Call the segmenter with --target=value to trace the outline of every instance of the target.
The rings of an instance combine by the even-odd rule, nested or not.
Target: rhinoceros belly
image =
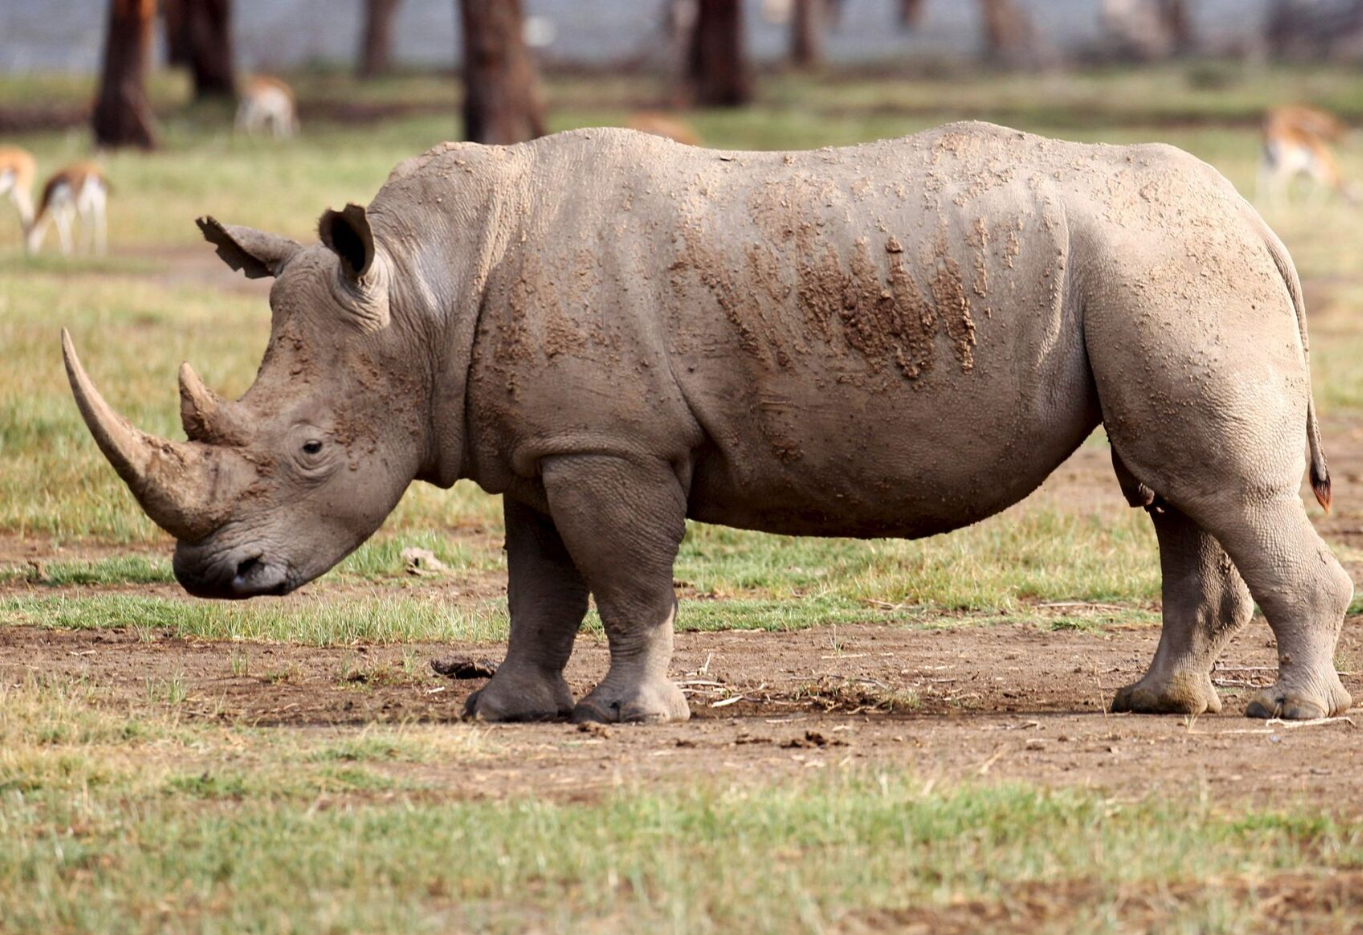
[[[856,182],[818,187],[809,178],[797,175],[761,186],[743,207],[711,210],[684,222],[680,254],[671,271],[679,305],[688,304],[684,327],[674,328],[673,364],[686,399],[708,440],[695,457],[690,511],[696,519],[789,534],[913,537],[944,531],[979,520],[1025,497],[1092,431],[1100,416],[1083,345],[1078,302],[1071,297],[1069,237],[1062,209],[1043,192],[1015,181],[977,192],[978,177],[939,184],[928,212],[919,200],[890,196],[858,199]]]

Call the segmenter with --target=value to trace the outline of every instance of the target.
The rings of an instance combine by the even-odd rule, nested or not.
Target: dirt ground
[[[679,633],[674,671],[689,691],[694,717],[687,725],[587,728],[566,724],[480,726],[488,755],[457,763],[411,767],[436,773],[452,794],[477,798],[529,792],[575,799],[621,783],[694,780],[698,771],[739,781],[854,764],[908,769],[931,783],[983,778],[1098,787],[1136,797],[1152,790],[1283,805],[1300,796],[1336,808],[1363,812],[1363,796],[1354,767],[1363,753],[1363,734],[1349,718],[1307,725],[1247,720],[1239,715],[1251,686],[1269,679],[1274,658],[1267,627],[1257,621],[1215,673],[1226,698],[1225,714],[1194,719],[1105,714],[1113,689],[1139,676],[1155,649],[1156,628],[1055,632],[1029,624],[917,631],[869,624],[832,631]],[[116,705],[146,703],[148,684],[175,679],[188,691],[181,716],[295,729],[388,722],[457,721],[465,698],[484,681],[439,677],[426,666],[433,657],[499,658],[501,647],[483,644],[331,647],[193,642],[171,637],[142,638],[130,631],[70,631],[0,628],[0,681],[19,681],[28,671],[86,681]],[[607,666],[605,644],[584,637],[567,673],[575,693],[584,693]],[[1343,637],[1346,654],[1363,650],[1363,636],[1351,630]],[[1351,673],[1344,680],[1354,695],[1363,697],[1363,676]]]

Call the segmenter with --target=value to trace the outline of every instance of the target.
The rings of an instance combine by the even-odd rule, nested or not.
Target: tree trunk
[[[689,82],[694,103],[704,106],[740,106],[750,102],[752,95],[752,81],[745,53],[741,0],[700,0],[699,9],[689,55]]]
[[[109,147],[134,146],[149,149],[156,147],[155,119],[146,96],[145,89],[156,4],[155,0],[110,0],[108,23],[99,91],[92,117],[92,128],[97,145]]]
[[[464,78],[465,92],[463,110],[466,139],[487,144],[511,144],[536,138],[546,132],[535,67],[524,42],[521,0],[460,0],[464,47]]]
[[[823,62],[823,39],[829,12],[827,0],[796,0],[791,21],[791,60],[796,67],[805,69],[819,67]]]
[[[923,17],[925,4],[924,0],[898,0],[898,17],[899,25],[905,29],[915,29],[921,24]]]
[[[1308,0],[1275,0],[1270,8],[1265,37],[1274,56],[1318,60],[1322,58],[1356,61],[1363,59],[1363,0],[1337,0],[1331,3],[1312,2]]]
[[[1186,54],[1194,48],[1196,40],[1188,7],[1188,0],[1159,0],[1159,15],[1169,36],[1175,54]]]
[[[394,15],[401,0],[366,0],[365,11],[365,21],[361,41],[358,73],[361,78],[372,78],[392,72],[392,25]]]
[[[1033,50],[1034,32],[1028,14],[1013,0],[981,0],[986,54],[990,59],[1008,64],[1023,64],[1029,59]]]
[[[167,58],[167,64],[173,67],[188,67],[190,63],[185,7],[193,0],[163,0],[160,4],[160,13],[163,21]]]
[[[180,0],[182,5],[183,25],[196,99],[233,96],[236,90],[231,37],[231,0]]]

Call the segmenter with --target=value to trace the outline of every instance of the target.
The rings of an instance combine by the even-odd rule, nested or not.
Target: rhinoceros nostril
[[[239,580],[245,580],[251,573],[255,569],[261,564],[260,556],[255,556],[244,560],[239,563],[236,570],[236,578]]]

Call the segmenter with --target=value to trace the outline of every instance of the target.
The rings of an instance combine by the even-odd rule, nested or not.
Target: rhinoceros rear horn
[[[181,365],[179,373],[179,385],[181,401],[181,420],[186,435],[192,441],[213,444],[240,445],[246,443],[248,436],[246,421],[240,414],[236,405],[219,396],[206,386],[190,365],[186,362]]]
[[[368,273],[373,264],[375,256],[375,243],[364,207],[351,203],[339,212],[329,209],[319,219],[319,235],[323,243],[338,255],[343,270],[352,281],[358,281]]]
[[[278,276],[289,260],[302,248],[300,244],[288,238],[244,227],[223,224],[210,216],[197,218],[196,222],[206,240],[216,246],[218,255],[234,270],[240,270],[250,279]]]
[[[154,522],[178,539],[195,541],[215,529],[211,500],[217,478],[210,447],[193,443],[176,443],[142,432],[111,408],[94,386],[79,360],[68,332],[62,329],[63,355],[71,387],[83,418],[102,452]]]

